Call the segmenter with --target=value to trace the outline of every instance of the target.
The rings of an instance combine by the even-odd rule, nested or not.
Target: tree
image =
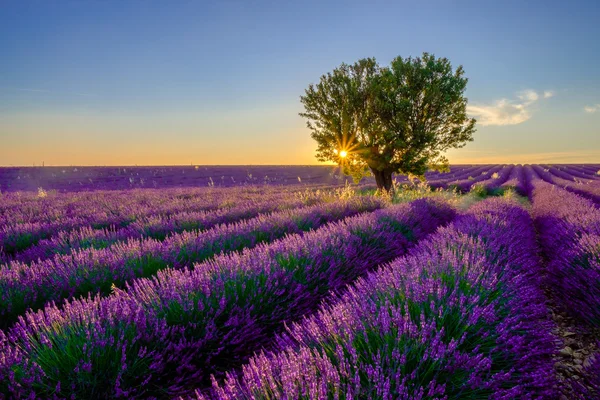
[[[305,111],[299,115],[305,117],[313,139],[317,141],[317,160],[322,161],[334,161],[341,165],[345,173],[352,175],[356,182],[365,175],[374,174],[379,189],[391,190],[392,184],[392,173],[422,177],[428,169],[447,170],[448,162],[443,153],[450,148],[460,148],[470,141],[475,130],[475,119],[468,119],[466,112],[467,99],[464,95],[467,82],[461,65],[454,72],[448,59],[424,53],[421,57],[395,58],[388,67],[380,67],[374,58],[361,59],[352,65],[344,64],[321,77],[318,85],[310,84],[301,98]]]

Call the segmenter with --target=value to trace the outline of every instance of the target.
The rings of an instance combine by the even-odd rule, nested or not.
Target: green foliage
[[[99,335],[105,337],[106,343],[115,343],[104,347],[96,346],[86,346],[90,339],[85,326],[55,324],[49,332],[43,338],[31,337],[28,345],[33,348],[32,352],[36,355],[35,361],[44,371],[46,375],[43,382],[35,382],[34,387],[38,393],[43,394],[40,398],[77,398],[96,399],[105,398],[106,394],[102,395],[97,388],[105,382],[109,382],[114,387],[121,383],[126,387],[138,381],[137,377],[146,375],[151,367],[143,361],[128,361],[136,359],[135,355],[144,350],[142,342],[138,339],[139,335],[138,327],[131,324],[122,323],[121,329],[114,329],[109,323]],[[82,363],[84,359],[92,360],[89,364]],[[127,353],[123,353],[123,348],[127,348]],[[75,375],[72,371],[78,371]]]
[[[386,67],[379,66],[374,58],[361,59],[352,65],[344,64],[323,76],[318,84],[309,86],[301,100],[306,111],[299,114],[306,118],[312,136],[317,142],[317,160],[322,161],[333,161],[342,165],[344,172],[357,180],[370,173],[374,174],[379,187],[390,191],[392,173],[397,173],[422,177],[427,169],[447,170],[448,162],[442,153],[449,149],[462,147],[471,140],[475,127],[475,120],[467,118],[466,111],[467,98],[463,96],[467,83],[462,66],[453,70],[449,60],[425,53],[420,57],[396,58]],[[341,150],[348,152],[346,156],[342,158]]]
[[[4,251],[9,254],[13,254],[26,249],[32,245],[37,242],[38,239],[34,237],[31,233],[19,233],[14,235],[9,233],[11,240],[12,238],[12,243],[10,242],[5,245]],[[44,235],[43,238],[47,238]]]
[[[394,204],[401,203],[410,202],[418,199],[432,197],[441,198],[456,206],[459,204],[463,196],[458,191],[446,190],[439,188],[433,191],[431,188],[426,182],[416,180],[409,184],[399,184],[394,182],[392,190],[388,192],[380,190],[377,193]]]
[[[476,184],[472,186],[470,193],[476,196],[483,198],[487,197],[490,194],[485,186],[481,184]]]

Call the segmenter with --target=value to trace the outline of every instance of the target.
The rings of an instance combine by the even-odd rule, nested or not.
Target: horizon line
[[[309,167],[340,167],[340,165],[334,164],[324,164],[319,164],[144,164],[146,165],[130,164],[100,165],[80,165],[76,164],[62,165],[0,165],[0,168],[69,168],[73,167],[78,168],[137,168],[160,167],[298,167],[302,166]],[[584,162],[545,162],[523,163],[514,163],[509,162],[503,163],[494,162],[484,163],[477,162],[473,163],[464,162],[456,163],[450,163],[449,166],[468,165],[537,165],[543,164],[556,165],[581,165],[585,164],[600,165],[600,160],[596,161]]]

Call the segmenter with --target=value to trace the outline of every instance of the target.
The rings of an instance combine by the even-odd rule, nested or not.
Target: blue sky
[[[600,162],[600,6],[594,1],[555,2],[551,1],[306,2],[258,1],[237,2],[163,1],[0,1],[0,165],[45,165],[246,164],[315,164],[315,145],[299,113],[303,109],[298,99],[308,85],[343,62],[374,56],[383,65],[397,56],[419,55],[424,51],[449,58],[454,65],[463,65],[468,79],[469,112],[480,120],[474,143],[448,153],[451,162]]]

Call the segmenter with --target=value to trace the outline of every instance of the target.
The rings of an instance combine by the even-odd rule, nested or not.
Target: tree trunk
[[[388,170],[379,171],[372,168],[372,172],[375,177],[376,183],[379,190],[385,190],[386,192],[390,192],[392,188],[392,171]]]

